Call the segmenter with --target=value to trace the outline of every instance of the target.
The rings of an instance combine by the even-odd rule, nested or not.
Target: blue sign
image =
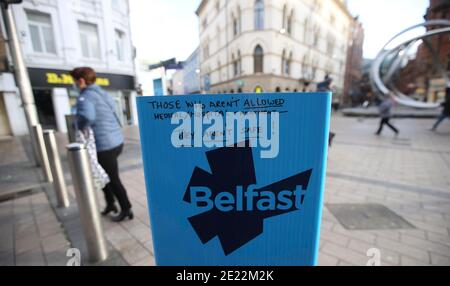
[[[162,96],[163,94],[163,86],[162,79],[160,78],[156,79],[154,79],[153,82],[154,95],[158,96]]]
[[[315,265],[317,261],[327,155],[331,99],[331,93],[224,94],[180,96],[137,97],[137,102],[144,168],[154,250],[157,265],[163,266],[204,265],[275,265]]]

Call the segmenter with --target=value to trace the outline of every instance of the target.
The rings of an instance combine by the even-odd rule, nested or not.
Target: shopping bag
[[[83,131],[79,130],[76,131],[76,142],[80,143],[85,144],[88,151],[89,158],[91,166],[92,174],[94,183],[94,187],[99,190],[103,189],[110,181],[109,177],[103,168],[98,162],[97,155],[94,133],[92,129],[89,127]]]

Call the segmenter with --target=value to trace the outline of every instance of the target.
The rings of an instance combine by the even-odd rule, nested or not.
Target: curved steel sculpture
[[[449,80],[446,71],[441,67],[436,53],[426,40],[428,38],[439,34],[450,33],[450,20],[440,19],[438,20],[432,20],[407,28],[390,39],[383,47],[375,59],[371,67],[370,74],[372,89],[379,95],[383,97],[392,95],[396,102],[403,105],[418,108],[438,108],[440,104],[438,103],[427,103],[414,100],[403,94],[397,89],[392,81],[393,77],[401,68],[401,64],[406,57],[408,52],[418,41],[423,40],[426,46],[430,51],[434,58],[434,62],[439,68],[448,86],[449,84]],[[414,29],[429,26],[439,26],[440,28],[429,30],[425,34],[411,38],[405,41],[393,48],[387,50],[387,46],[400,36]],[[386,68],[387,72],[382,76],[381,71],[383,65],[388,57],[391,57],[391,61]]]

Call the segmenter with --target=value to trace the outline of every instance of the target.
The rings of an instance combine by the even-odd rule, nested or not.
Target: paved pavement
[[[435,118],[441,113],[441,109],[419,109],[397,105],[392,112],[393,117],[404,118]],[[347,108],[341,109],[341,113],[347,116],[353,116],[360,117],[358,116],[373,117],[379,117],[379,112],[378,107],[374,106],[367,107],[369,108],[359,107]]]
[[[450,122],[444,122],[439,132],[434,133],[427,130],[434,121],[429,119],[399,119],[392,121],[402,131],[397,139],[387,128],[380,137],[374,136],[378,123],[378,119],[367,119],[349,118],[334,116],[332,120],[332,130],[337,133],[329,155],[319,257],[319,265],[366,265],[369,259],[366,252],[373,247],[380,251],[381,265],[450,265],[450,175]],[[125,130],[126,146],[120,160],[121,176],[132,202],[135,215],[135,220],[118,223],[112,223],[107,217],[103,220],[106,236],[112,248],[119,253],[122,259],[129,265],[154,265],[153,249],[146,200],[144,178],[140,153],[138,128],[132,127]],[[27,200],[33,211],[33,196],[28,196],[0,203],[0,222],[3,223],[11,214],[11,208],[19,201]],[[7,236],[3,230],[0,234],[0,240],[18,241],[23,235]],[[58,136],[62,155],[64,153],[65,136]],[[43,245],[47,243],[47,237],[40,237],[40,248],[47,258]],[[34,264],[42,265],[51,264],[51,261],[34,260]],[[338,213],[331,213],[332,209],[342,209],[344,215],[337,218]],[[361,204],[365,204],[362,209],[367,213],[354,213]],[[0,251],[0,264],[4,263],[5,252]],[[39,200],[45,203],[46,196],[39,194]],[[351,227],[344,219],[353,219]],[[103,207],[103,199],[99,193],[99,200]],[[377,212],[381,208],[389,211]],[[65,155],[62,164],[66,165]],[[373,212],[366,211],[373,207]],[[360,230],[358,224],[363,226]]]
[[[42,185],[41,179],[39,175],[40,171],[39,167],[34,162],[28,159],[32,157],[31,148],[25,148],[26,144],[23,142],[27,137],[9,137],[0,141],[0,156],[1,160],[0,165],[0,199],[7,197],[20,192],[29,190],[38,187]]]
[[[346,230],[326,206],[323,212],[322,231],[319,260],[319,265],[365,265],[368,259],[366,255],[369,248],[380,248],[382,265],[450,265],[450,176],[450,122],[445,122],[437,134],[427,130],[432,124],[434,120],[416,119],[403,119],[393,120],[394,125],[398,126],[401,131],[399,138],[395,138],[391,130],[385,129],[380,137],[374,135],[378,122],[375,118],[361,121],[355,118],[335,117],[332,122],[332,130],[338,134],[329,154],[325,199],[325,204],[362,203],[380,204],[390,209],[413,225],[413,229],[359,230]]]
[[[67,258],[66,253],[67,249],[70,248],[70,244],[61,225],[57,219],[44,192],[36,193],[32,192],[1,203],[0,204],[0,266],[47,265],[66,265]]]

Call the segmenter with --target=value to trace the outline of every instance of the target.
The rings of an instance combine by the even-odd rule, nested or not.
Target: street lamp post
[[[18,4],[22,2],[21,0],[0,0],[1,7],[4,24],[8,40],[9,50],[12,58],[15,78],[17,83],[21,98],[33,148],[32,147],[35,161],[39,164],[40,160],[39,159],[37,147],[37,138],[33,137],[32,127],[38,125],[39,123],[31,85],[27,69],[24,61],[20,44],[12,11],[9,6],[11,4]]]

